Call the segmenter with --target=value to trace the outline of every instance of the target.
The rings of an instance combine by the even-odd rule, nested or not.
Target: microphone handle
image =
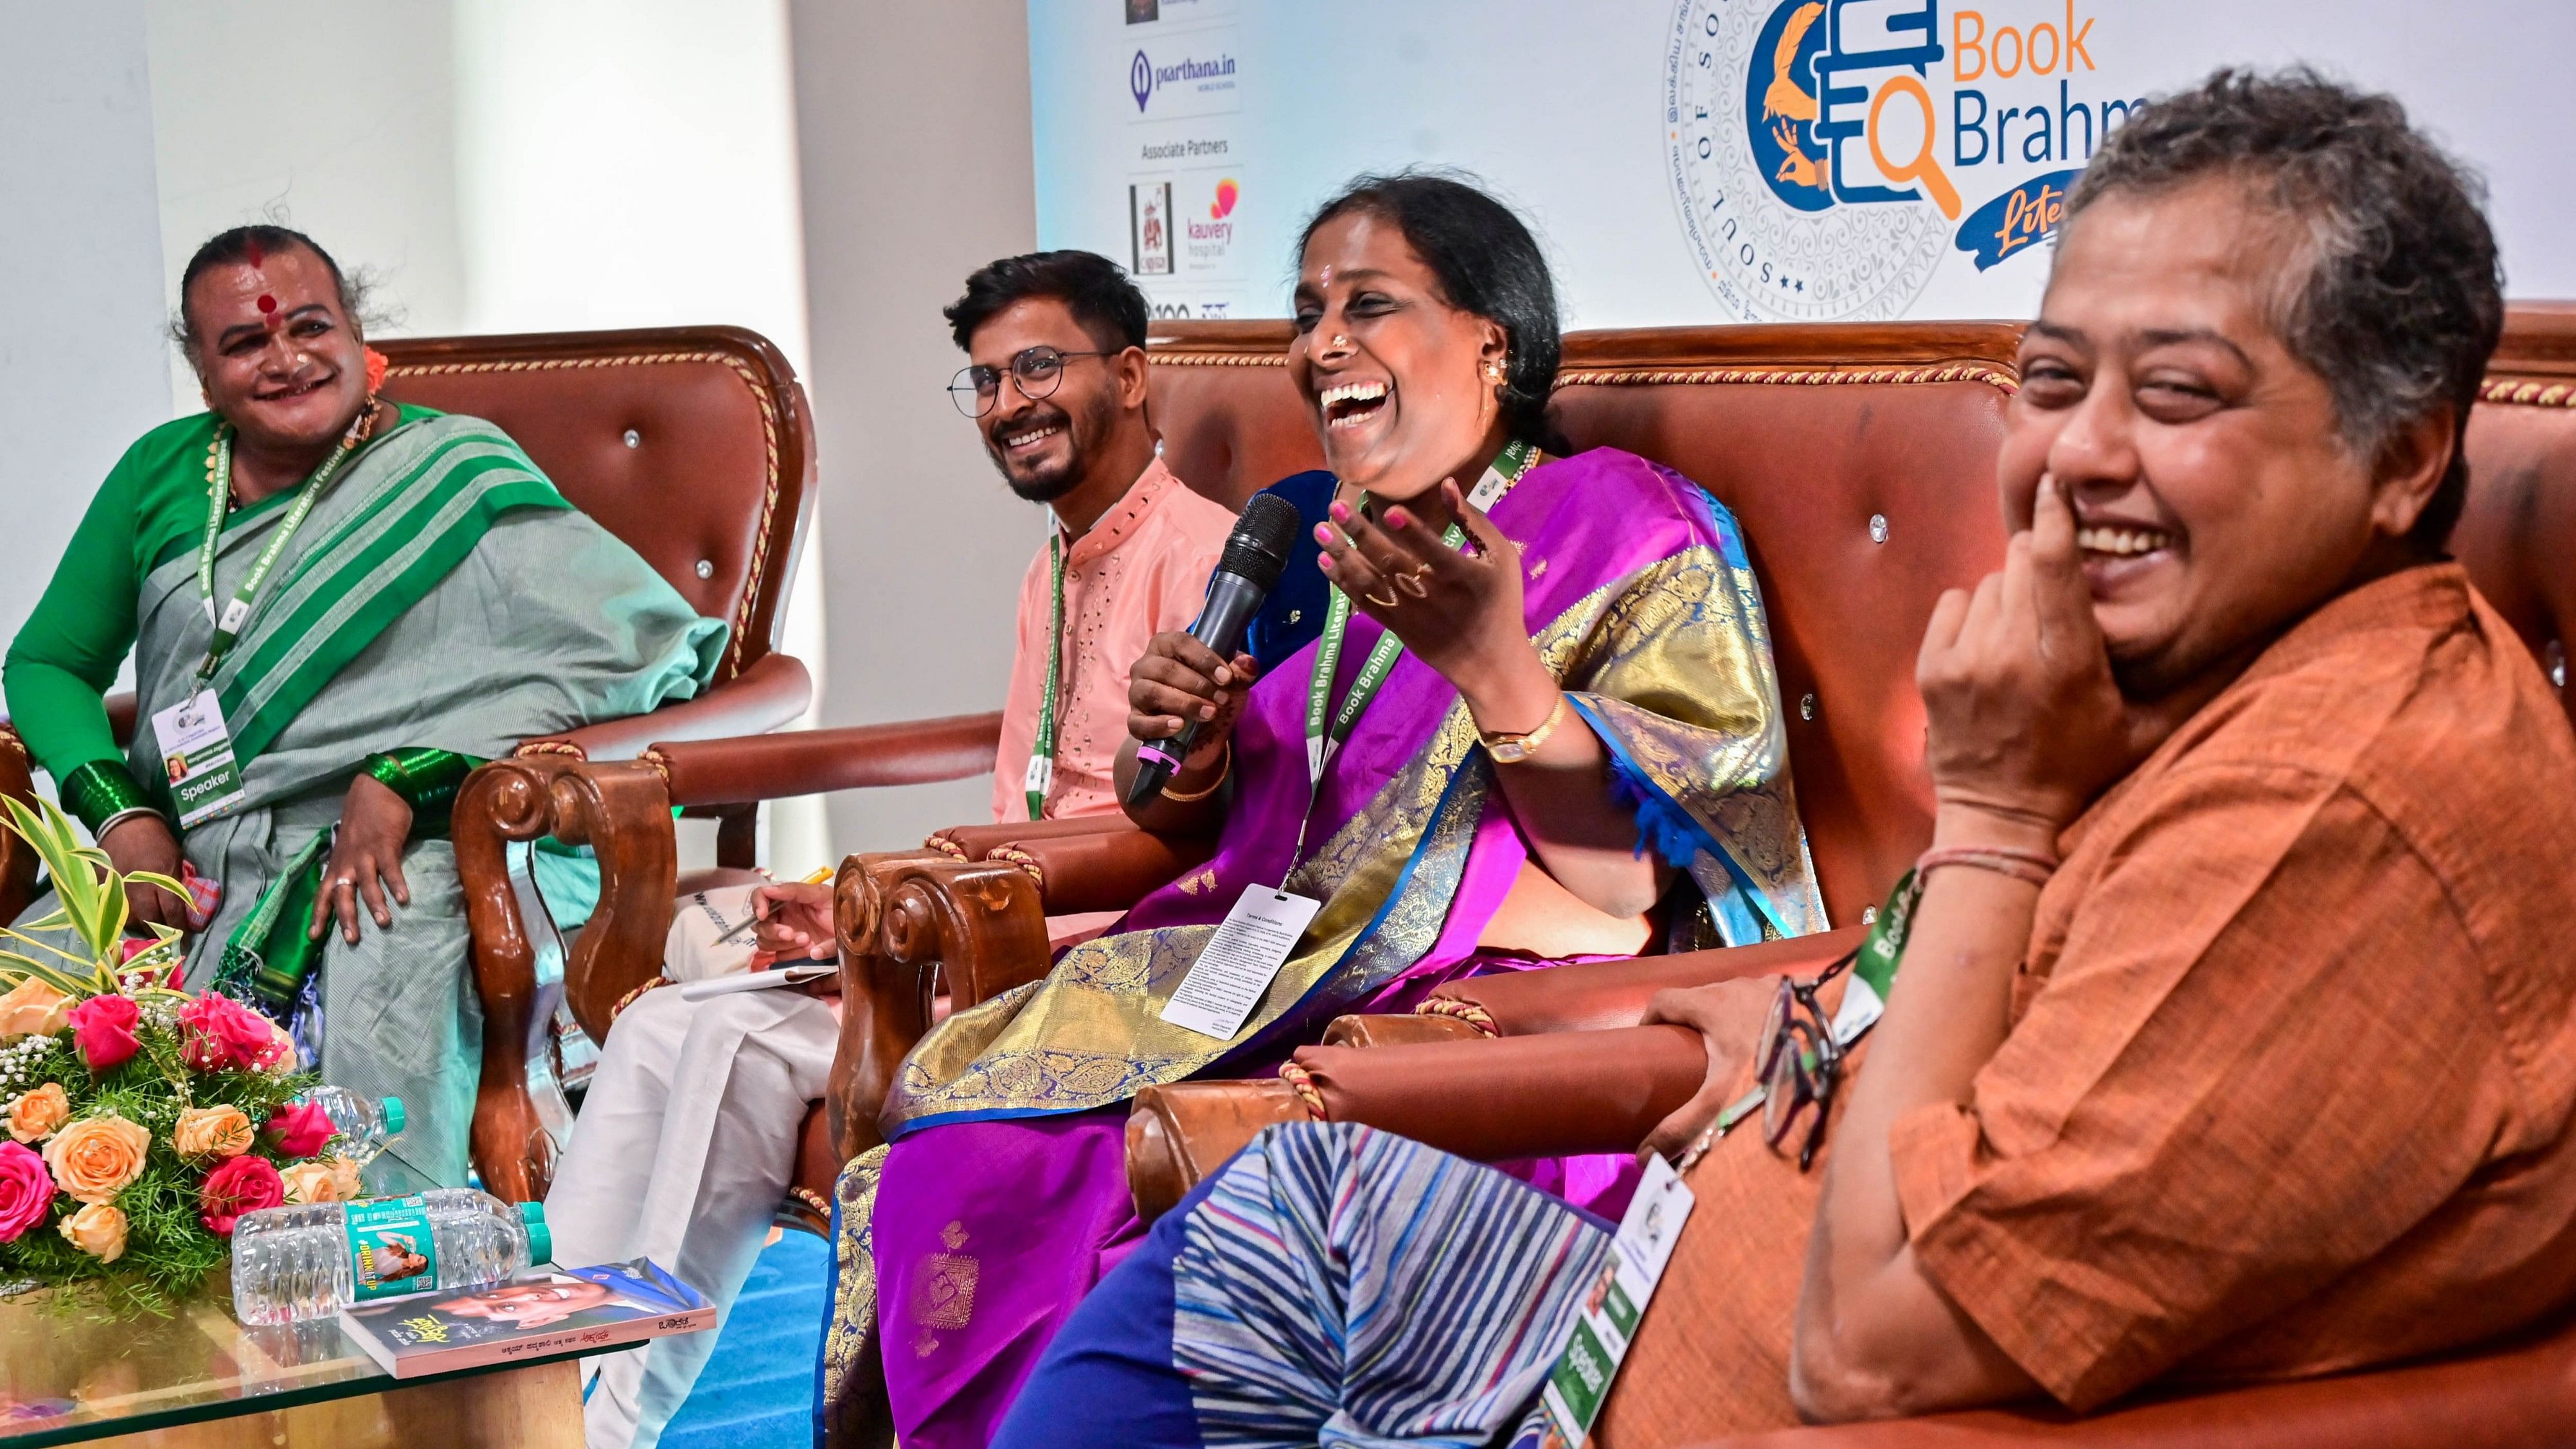
[[[1228,661],[1239,651],[1250,622],[1266,599],[1266,590],[1240,575],[1221,570],[1212,574],[1203,610],[1187,631],[1221,658]],[[1139,746],[1138,767],[1124,800],[1131,807],[1139,807],[1162,791],[1195,744],[1202,722],[1194,718],[1186,719],[1179,734],[1165,741]]]

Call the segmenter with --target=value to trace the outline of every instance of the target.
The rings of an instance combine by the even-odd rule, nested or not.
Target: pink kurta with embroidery
[[[1112,771],[1127,729],[1129,672],[1154,633],[1186,628],[1200,609],[1208,579],[1235,520],[1232,512],[1184,487],[1157,456],[1131,487],[1083,536],[1069,541],[1065,570],[1064,641],[1054,777],[1042,812],[1049,819],[1101,814],[1117,810]],[[1047,548],[1039,548],[1024,577],[1018,610],[1016,647],[994,777],[994,819],[1000,824],[1028,818],[1023,779],[1035,743],[1049,664],[1050,568]]]

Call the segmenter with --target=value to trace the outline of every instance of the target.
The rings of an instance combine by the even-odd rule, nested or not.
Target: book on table
[[[713,1328],[717,1314],[705,1297],[647,1259],[572,1269],[540,1267],[503,1282],[439,1290],[361,1304],[340,1311],[340,1324],[349,1337],[398,1380],[572,1352],[604,1351],[666,1336]]]

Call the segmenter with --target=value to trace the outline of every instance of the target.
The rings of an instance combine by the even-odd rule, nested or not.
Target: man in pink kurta
[[[1199,609],[1209,578],[1235,519],[1223,506],[1193,493],[1155,456],[1109,508],[1078,534],[1059,514],[1054,530],[1065,561],[1057,737],[1051,788],[1044,795],[1043,816],[1052,819],[1111,813],[1118,809],[1111,773],[1127,729],[1129,669],[1155,633],[1186,628]],[[1028,818],[1025,786],[1050,663],[1051,549],[1042,545],[1031,561],[1020,586],[1016,645],[995,769],[993,807],[996,823]]]
[[[1228,510],[1187,490],[1162,464],[1146,414],[1145,301],[1113,263],[1084,252],[1058,252],[1003,259],[976,272],[946,316],[970,361],[951,388],[1015,495],[1048,505],[1065,564],[1054,767],[1037,812],[1055,819],[1118,811],[1110,776],[1126,724],[1128,671],[1154,633],[1188,626],[1233,522]],[[648,991],[619,1014],[547,1205],[567,1260],[604,1263],[649,1255],[727,1308],[743,1282],[794,1170],[799,1123],[825,1084],[840,1029],[832,1003],[793,990],[766,990],[688,1000],[678,991]],[[682,980],[743,969],[750,961],[831,953],[830,886],[780,885],[704,891],[683,901],[666,953],[665,974]],[[711,1333],[679,1336],[604,1358],[584,1411],[588,1449],[643,1449],[684,1402],[714,1343]],[[1051,563],[1043,546],[1023,581],[993,804],[997,823],[1030,819],[1026,786],[1050,669]],[[1096,931],[1115,916],[1060,917],[1049,924],[1059,941]],[[756,937],[712,945],[731,925],[756,911],[767,919]]]

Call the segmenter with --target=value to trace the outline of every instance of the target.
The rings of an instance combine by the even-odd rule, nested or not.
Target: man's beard
[[[1087,464],[1084,437],[1099,430],[1076,429],[1069,414],[1056,407],[1007,423],[994,423],[988,429],[988,443],[997,468],[1015,496],[1032,503],[1050,503],[1070,492],[1081,483]],[[1046,426],[1059,427],[1068,442],[1064,462],[1025,476],[1013,470],[1001,440],[1003,435]]]

